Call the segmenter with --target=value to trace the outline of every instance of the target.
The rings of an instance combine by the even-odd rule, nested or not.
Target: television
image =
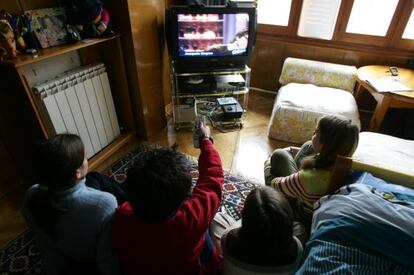
[[[209,71],[216,70],[229,70],[242,68],[246,63],[253,50],[256,36],[256,9],[255,7],[201,6],[171,6],[166,12],[166,33],[170,59],[174,67],[177,72]]]

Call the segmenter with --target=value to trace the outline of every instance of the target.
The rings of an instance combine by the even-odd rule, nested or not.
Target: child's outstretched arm
[[[194,230],[200,230],[200,233],[204,234],[204,232],[208,227],[213,219],[220,205],[222,196],[222,185],[224,177],[223,173],[222,164],[219,154],[213,144],[208,126],[200,126],[201,133],[200,144],[201,155],[200,153],[198,164],[199,168],[199,177],[192,193],[192,199],[186,201],[183,210],[188,211],[188,216],[192,218],[188,222]]]

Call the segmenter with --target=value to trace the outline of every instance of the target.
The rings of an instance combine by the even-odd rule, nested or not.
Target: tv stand
[[[198,85],[204,82],[204,80],[203,76],[199,75],[197,76],[193,76],[186,79],[185,82],[190,85]]]
[[[248,108],[248,102],[250,78],[251,69],[246,65],[238,69],[231,68],[218,70],[183,71],[181,70],[177,71],[173,63],[171,63],[171,73],[170,73],[172,92],[172,100],[173,122],[177,130],[183,127],[192,127],[196,116],[201,114],[207,116],[207,122],[214,127],[222,128],[225,127],[242,127],[243,125],[245,114]]]

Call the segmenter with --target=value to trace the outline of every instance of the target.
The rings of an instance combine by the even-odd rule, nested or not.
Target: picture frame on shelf
[[[31,10],[27,11],[30,15],[32,19],[32,28],[35,34],[38,41],[42,48],[46,48],[55,46],[67,43],[66,36],[67,36],[66,21],[66,15],[64,7],[54,7],[52,8],[41,9]]]

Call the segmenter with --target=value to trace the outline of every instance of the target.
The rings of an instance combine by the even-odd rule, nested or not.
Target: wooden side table
[[[363,66],[357,70],[357,86],[355,92],[355,97],[358,102],[360,94],[361,87],[364,87],[374,98],[377,102],[377,104],[369,125],[369,131],[378,131],[383,121],[388,108],[407,108],[414,109],[414,92],[393,92],[379,93],[366,82],[367,79],[378,78],[387,78],[385,77],[395,78],[414,90],[414,70],[402,68],[398,68],[399,76],[392,76],[388,66],[378,65]]]

